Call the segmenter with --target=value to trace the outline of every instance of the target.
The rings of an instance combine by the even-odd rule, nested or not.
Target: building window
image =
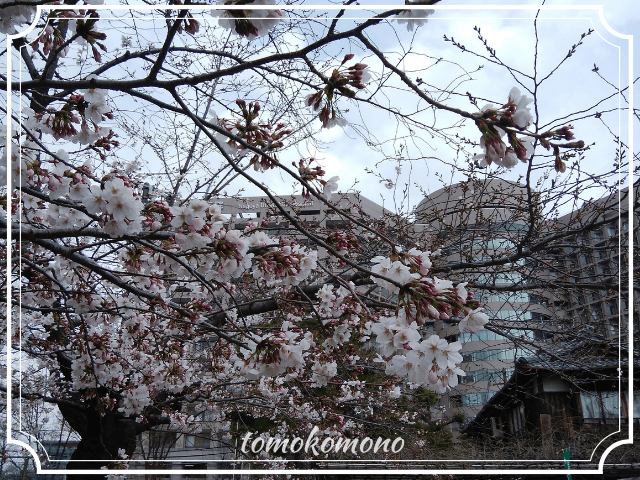
[[[511,248],[515,247],[515,244],[509,240],[504,238],[496,238],[487,242],[487,249],[491,249],[495,250],[500,249],[504,249]]]
[[[465,394],[461,395],[462,401],[462,406],[470,406],[481,405],[486,403],[498,392],[480,392],[476,393]]]
[[[210,432],[206,431],[200,432],[202,433],[191,435],[185,435],[185,448],[210,448]]]
[[[197,352],[202,351],[213,348],[217,342],[217,338],[213,337],[209,337],[211,338],[207,338],[199,340],[194,344],[194,350]]]
[[[593,263],[593,259],[591,255],[589,254],[583,254],[585,255],[581,255],[581,260],[584,265],[588,265],[592,263]]]
[[[551,342],[553,339],[553,334],[543,331],[537,330],[533,332],[534,334],[534,338],[536,342]]]
[[[595,392],[580,392],[580,398],[583,417],[586,423],[596,423],[610,419],[618,419],[620,411],[619,406],[620,405],[618,392]]]
[[[268,222],[267,227],[269,229],[269,233],[276,235],[277,234],[284,234],[288,233],[289,225],[288,223],[284,222]]]
[[[532,294],[534,293],[530,294],[529,295],[531,304],[532,303],[540,304],[542,305],[546,305],[547,303],[546,298],[538,294]]]
[[[460,376],[460,383],[473,383],[482,381],[486,381],[495,384],[503,384],[510,378],[514,370],[513,368],[509,369],[486,369],[467,372],[465,376]]]
[[[462,352],[463,358],[463,362],[479,361],[500,360],[513,360],[516,355],[516,351],[512,349],[505,350],[503,349],[491,349],[487,350],[481,350],[465,352]]]
[[[331,229],[339,229],[344,230],[350,228],[350,222],[349,222],[342,220],[327,220],[326,223],[326,228]]]
[[[216,420],[217,416],[212,411],[207,409],[201,412],[198,417],[199,420],[207,422]]]
[[[509,338],[488,330],[484,330],[474,333],[465,332],[459,335],[458,340],[462,343],[466,343],[484,341],[510,341],[511,336],[517,340],[525,340],[534,341],[535,336],[533,330],[510,329],[505,332],[510,336]]]
[[[526,312],[531,314],[531,320],[538,322],[547,322],[551,320],[551,316],[538,312]]]
[[[238,213],[238,218],[251,219],[256,218],[260,218],[260,212],[240,212],[242,213]]]
[[[512,321],[521,321],[532,320],[533,316],[532,312],[527,311],[523,312],[522,311],[506,310],[500,310],[498,311],[486,311],[487,314],[494,319]]]
[[[479,292],[475,294],[475,298],[484,303],[490,302],[511,303],[517,302],[520,303],[528,303],[534,300],[530,300],[530,294],[526,292],[514,292],[506,293],[490,294],[490,292]]]
[[[592,306],[592,314],[593,318],[597,320],[602,318],[602,309],[599,304],[594,306]]]

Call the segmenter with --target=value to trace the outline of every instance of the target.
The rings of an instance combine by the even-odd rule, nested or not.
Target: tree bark
[[[65,418],[81,436],[81,441],[72,455],[67,470],[99,470],[120,459],[118,452],[122,448],[130,458],[135,451],[138,432],[135,420],[124,418],[118,414],[108,412],[103,415],[94,408],[90,408],[84,413],[76,411],[72,413],[70,408],[61,406],[60,410]],[[67,474],[67,479],[80,480],[96,480],[96,475],[80,473],[76,474]]]

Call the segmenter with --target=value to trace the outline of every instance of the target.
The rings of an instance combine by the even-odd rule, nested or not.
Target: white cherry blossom
[[[407,31],[412,31],[417,28],[427,23],[427,17],[435,13],[435,10],[431,9],[422,9],[418,8],[416,9],[405,10],[396,16],[397,22],[399,24],[406,24]]]
[[[311,379],[313,383],[312,382],[312,386],[317,387],[321,387],[327,385],[330,380],[337,374],[337,363],[335,362],[324,363],[316,362],[312,367],[313,374]]]
[[[85,118],[97,124],[103,120],[103,115],[111,112],[111,108],[107,105],[105,101],[97,101],[90,103],[85,109]]]
[[[509,94],[509,101],[516,105],[516,110],[512,118],[516,125],[521,128],[525,128],[529,126],[533,120],[533,116],[531,110],[527,107],[533,100],[532,98],[522,95],[520,91],[517,87],[513,87]]]
[[[472,333],[476,333],[483,329],[485,324],[489,321],[488,315],[482,312],[480,308],[469,311],[465,317],[459,324],[459,328],[460,332],[468,331]]]
[[[338,182],[340,178],[337,176],[332,176],[326,183],[323,189],[323,191],[322,195],[329,200],[330,200],[332,196],[338,189]]]

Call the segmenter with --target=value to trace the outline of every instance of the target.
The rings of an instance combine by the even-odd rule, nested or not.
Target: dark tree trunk
[[[59,408],[64,417],[81,436],[81,441],[72,455],[67,470],[99,470],[103,467],[107,467],[115,461],[119,460],[118,450],[122,448],[129,457],[133,456],[136,446],[136,439],[139,432],[135,420],[123,418],[121,414],[108,412],[103,415],[94,408],[89,408],[84,412],[79,412],[71,408]],[[67,479],[80,480],[98,480],[100,476],[79,473],[77,474],[67,474]]]

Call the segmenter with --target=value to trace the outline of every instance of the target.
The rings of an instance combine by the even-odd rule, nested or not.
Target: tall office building
[[[591,323],[597,331],[612,340],[620,339],[623,345],[628,341],[630,309],[634,307],[638,311],[638,295],[630,295],[628,286],[630,269],[629,244],[633,240],[634,273],[637,277],[640,263],[640,229],[638,223],[638,210],[640,206],[640,187],[637,183],[632,190],[625,188],[609,196],[594,202],[589,202],[572,212],[557,219],[558,228],[567,228],[576,232],[563,242],[549,270],[550,277],[557,281],[576,285],[568,289],[564,295],[548,298],[549,305],[569,328]],[[640,330],[639,316],[635,315],[634,331],[637,335]],[[632,225],[629,221],[629,208],[633,209]]]
[[[460,266],[460,279],[476,284],[475,295],[482,302],[493,323],[505,334],[501,335],[489,329],[476,333],[460,333],[456,326],[440,323],[434,327],[451,340],[456,338],[462,342],[463,370],[468,374],[441,401],[448,414],[462,413],[468,422],[510,377],[518,358],[536,355],[554,343],[574,339],[589,324],[615,343],[618,339],[624,344],[628,337],[629,310],[633,307],[627,287],[629,267],[628,247],[630,239],[634,239],[635,265],[640,264],[639,252],[640,236],[638,227],[639,189],[637,185],[630,196],[626,188],[598,201],[586,203],[572,212],[555,219],[542,219],[544,235],[552,236],[554,232],[571,232],[547,244],[545,255],[502,265],[492,264],[492,260],[514,252],[518,243],[528,231],[526,209],[528,192],[523,186],[503,180],[463,183],[441,189],[426,197],[416,209],[416,228],[427,244],[441,248],[447,264]],[[634,226],[628,220],[629,207],[634,209]],[[637,314],[634,332],[640,331]],[[637,294],[634,311],[638,311]]]
[[[524,186],[504,180],[493,179],[485,182],[477,181],[467,182],[443,188],[427,196],[416,208],[416,231],[431,248],[441,248],[446,265],[460,266],[449,274],[449,278],[470,283],[470,287],[495,326],[499,326],[504,335],[488,329],[476,333],[460,332],[457,325],[440,322],[433,327],[449,340],[459,340],[463,345],[460,352],[463,357],[462,369],[466,372],[459,385],[442,397],[441,403],[449,415],[460,412],[469,421],[511,376],[516,358],[532,355],[540,344],[551,340],[553,327],[549,321],[551,312],[542,304],[540,293],[525,289],[530,280],[531,268],[524,259],[508,264],[491,264],[495,259],[515,252],[515,247],[528,232],[524,207],[529,193]],[[533,320],[542,328],[532,330],[527,328]]]

